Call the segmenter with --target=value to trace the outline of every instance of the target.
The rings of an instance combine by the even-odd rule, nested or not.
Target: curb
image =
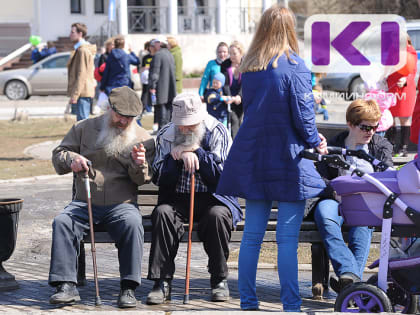
[[[0,180],[0,184],[17,183],[31,182],[32,181],[45,180],[59,178],[68,177],[72,176],[72,173],[68,173],[70,174],[60,175],[42,175],[30,177],[15,179]]]

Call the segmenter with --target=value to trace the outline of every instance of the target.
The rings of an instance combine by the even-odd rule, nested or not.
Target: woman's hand
[[[318,134],[321,140],[321,141],[316,150],[322,155],[328,154],[327,145],[327,141],[325,137],[321,134],[320,133]]]
[[[407,77],[402,77],[398,80],[397,85],[400,88],[404,87],[407,83]]]
[[[242,100],[240,95],[237,95],[233,97],[232,98],[233,103],[237,105],[241,104]]]

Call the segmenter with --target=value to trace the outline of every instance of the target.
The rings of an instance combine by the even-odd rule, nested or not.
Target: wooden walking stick
[[[96,256],[96,252],[94,236],[93,218],[92,211],[91,197],[90,188],[90,184],[89,179],[88,172],[84,172],[83,178],[86,190],[88,207],[89,223],[90,232],[91,244],[91,248],[93,263],[94,277],[96,293],[95,303],[96,307],[101,305],[101,299],[99,293],[98,277],[97,272]],[[89,166],[92,164],[88,164]]]
[[[189,301],[189,291],[190,269],[191,254],[192,238],[193,224],[194,206],[195,184],[195,177],[194,172],[191,173],[190,188],[190,206],[189,227],[188,241],[187,252],[186,277],[185,288],[184,300],[183,303],[188,305]]]

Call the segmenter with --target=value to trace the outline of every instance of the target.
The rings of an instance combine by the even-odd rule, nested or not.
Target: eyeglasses
[[[376,131],[379,126],[379,122],[376,126],[372,126],[361,124],[358,125],[358,126],[362,131],[369,132],[373,130],[374,131]]]

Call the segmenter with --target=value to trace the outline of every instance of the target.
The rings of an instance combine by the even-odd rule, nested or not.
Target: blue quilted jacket
[[[285,54],[279,58],[277,68],[272,68],[271,61],[266,71],[250,72],[244,73],[242,77],[242,87],[244,111],[244,120],[234,141],[224,166],[223,172],[218,184],[217,193],[235,196],[253,200],[298,201],[317,196],[325,186],[323,181],[315,169],[312,161],[300,158],[299,154],[303,149],[317,147],[320,141],[315,123],[314,103],[311,84],[311,74],[304,64],[303,60],[296,55],[290,55],[294,62],[288,60]]]

